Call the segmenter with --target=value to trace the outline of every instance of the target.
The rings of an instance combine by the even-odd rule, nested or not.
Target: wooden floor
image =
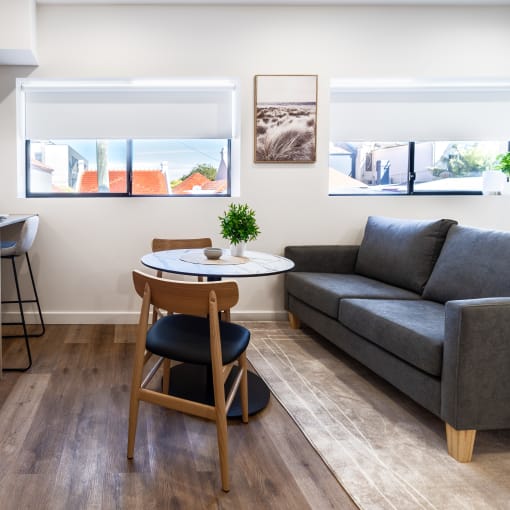
[[[265,410],[251,418],[248,425],[232,420],[229,424],[231,491],[227,494],[220,489],[215,423],[141,403],[134,461],[126,459],[127,421],[131,365],[134,348],[134,326],[94,325],[49,325],[45,337],[32,340],[34,364],[28,373],[5,373],[0,383],[0,506],[1,510],[38,509],[216,509],[352,509],[356,507],[288,415],[273,397]],[[24,362],[21,340],[4,339],[4,366]]]

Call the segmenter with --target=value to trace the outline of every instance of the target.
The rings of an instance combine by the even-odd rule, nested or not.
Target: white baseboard
[[[51,312],[43,311],[44,320],[46,324],[137,324],[140,312]],[[287,319],[287,311],[232,311],[231,316],[233,321],[281,321]],[[2,315],[2,322],[10,322],[19,321],[19,314],[12,312],[4,312]],[[28,312],[24,315],[28,324],[37,324],[39,321],[38,313]]]
[[[281,311],[248,311],[244,312],[240,311],[238,312],[232,311],[231,316],[233,321],[282,321],[288,319],[288,312],[283,310]]]

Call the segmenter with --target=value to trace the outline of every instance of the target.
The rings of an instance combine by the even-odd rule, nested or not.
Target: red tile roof
[[[168,194],[167,182],[164,174],[159,170],[133,170],[133,176],[132,191],[134,195],[147,195]],[[193,189],[196,185],[202,190],[214,193],[223,193],[227,188],[227,180],[223,179],[216,181],[212,181],[200,173],[196,172],[176,186],[172,188],[172,193],[177,194],[184,194],[193,193]],[[109,189],[110,193],[125,193],[127,189],[126,171],[122,170],[109,170]],[[98,193],[97,178],[97,171],[85,171],[82,175],[80,180],[78,192],[83,193]]]
[[[134,195],[168,194],[167,182],[164,174],[159,170],[134,170],[133,174],[132,191]],[[125,193],[127,190],[127,175],[125,170],[109,170],[109,191],[112,193]],[[97,178],[97,171],[85,171],[82,175],[78,191],[81,193],[98,193]]]
[[[177,194],[182,194],[191,192],[194,186],[199,186],[201,190],[205,183],[213,182],[206,177],[202,174],[198,172],[195,172],[179,184],[172,188],[172,193]]]
[[[210,181],[206,183],[202,186],[202,190],[206,190],[217,193],[221,193],[227,190],[227,180],[225,179],[219,179],[221,180]]]
[[[158,170],[154,171],[133,170],[132,194],[148,195],[153,194],[168,194],[168,188],[165,174]]]

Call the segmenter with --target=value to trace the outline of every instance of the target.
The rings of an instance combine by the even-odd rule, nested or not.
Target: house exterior
[[[168,191],[166,176],[161,170],[133,170],[132,192],[136,195],[166,195]],[[109,170],[109,192],[114,193],[125,193],[127,188],[127,174],[125,170]],[[98,193],[97,171],[92,170],[81,173],[79,184],[77,191],[80,193]]]

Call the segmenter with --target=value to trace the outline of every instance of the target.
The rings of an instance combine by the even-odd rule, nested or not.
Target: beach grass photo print
[[[255,75],[255,163],[312,163],[316,161],[317,88],[317,75]]]

